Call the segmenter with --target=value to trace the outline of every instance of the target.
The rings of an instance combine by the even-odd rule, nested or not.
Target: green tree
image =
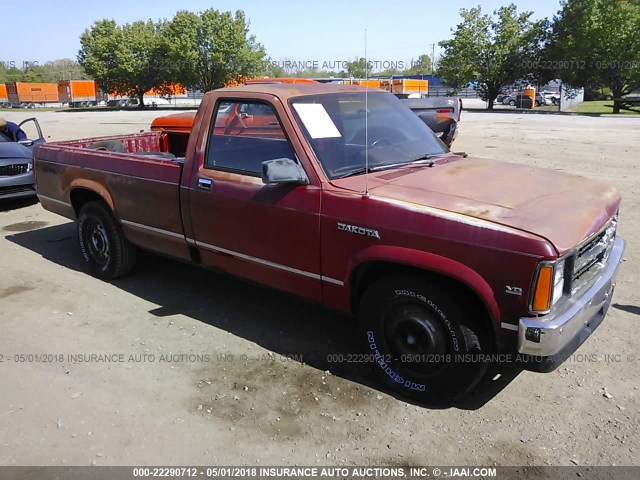
[[[78,56],[78,61],[88,75],[93,76],[103,90],[110,93],[138,98],[140,107],[144,109],[144,93],[153,88],[160,89],[170,81],[170,70],[167,66],[166,52],[163,47],[163,32],[166,22],[139,21],[119,26],[112,20],[102,20],[94,23],[91,29],[85,30],[80,39],[81,47]]]
[[[552,60],[551,64],[563,67],[556,71],[559,78],[575,87],[584,87],[596,90],[603,88],[609,88],[615,100],[640,88],[640,3],[636,0],[563,0],[559,13],[554,19],[552,40],[548,50],[548,58]],[[613,113],[620,113],[620,101],[614,101]]]
[[[417,74],[427,75],[432,73],[432,61],[429,55],[425,54],[421,54],[417,60],[412,59],[409,68],[403,71],[403,74],[408,75],[419,75]]]
[[[493,109],[495,98],[505,86],[528,76],[532,65],[531,59],[536,57],[542,48],[544,40],[544,21],[535,22],[530,19],[532,12],[518,13],[515,4],[510,4],[495,11],[492,16],[483,13],[480,6],[474,8],[461,10],[462,21],[453,32],[453,39],[438,43],[445,51],[440,59],[438,71],[445,83],[457,91],[471,82],[477,82],[479,97],[488,102],[488,108]]]
[[[366,78],[372,75],[372,62],[367,62],[365,58],[361,57],[351,62],[347,62],[347,72],[348,76],[356,78]]]
[[[264,48],[256,41],[255,36],[249,34],[249,23],[240,9],[234,13],[209,9],[199,14],[185,11],[178,12],[168,26],[165,37],[165,43],[173,73],[173,80],[192,88],[207,91],[222,87],[228,82],[241,82],[243,78],[256,76],[266,71],[267,67]]]
[[[77,61],[67,58],[62,59],[57,59],[47,63],[43,66],[44,70],[43,75],[48,82],[56,82],[62,80],[76,80],[91,79]]]
[[[274,78],[284,77],[288,76],[286,71],[280,63],[274,60],[270,57],[265,58],[265,65],[263,68],[262,74],[267,77]]]
[[[96,21],[90,29],[86,29],[80,38],[81,48],[77,56],[78,62],[88,74],[94,77],[103,91],[111,93],[119,93],[120,85],[123,79],[123,74],[120,68],[120,61],[126,57],[126,49],[123,32],[113,20],[105,20]]]
[[[27,65],[23,68],[21,77],[20,81],[27,82],[33,82],[38,83],[43,82],[47,82],[46,76],[46,72],[45,68],[37,63],[31,65]]]

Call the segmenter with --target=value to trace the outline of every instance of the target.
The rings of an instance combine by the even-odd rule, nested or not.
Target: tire
[[[87,148],[112,152],[122,153],[126,153],[126,148],[123,142],[116,140],[103,140],[90,144]]]
[[[387,385],[402,395],[422,403],[449,402],[460,398],[470,391],[483,378],[489,363],[473,355],[489,353],[491,342],[490,333],[475,324],[478,315],[473,315],[464,309],[465,301],[431,282],[410,275],[393,275],[375,282],[362,296],[358,312],[359,331],[375,374]]]
[[[516,102],[514,100],[510,100],[512,101],[509,101],[509,105],[511,106],[515,106],[516,104]]]
[[[115,279],[129,273],[135,265],[136,253],[136,247],[126,239],[119,224],[109,209],[104,203],[97,201],[86,203],[80,210],[77,221],[77,230],[82,256],[87,264],[90,271],[96,277],[107,280]]]

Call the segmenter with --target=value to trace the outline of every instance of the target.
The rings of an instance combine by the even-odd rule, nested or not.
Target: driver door
[[[203,264],[221,269],[235,275],[316,300],[321,300],[320,252],[320,186],[289,184],[265,185],[262,181],[262,162],[284,157],[300,163],[273,106],[265,101],[239,100],[219,101],[214,112],[213,127],[209,133],[204,159],[192,178],[189,192],[191,217],[195,242],[200,251]]]

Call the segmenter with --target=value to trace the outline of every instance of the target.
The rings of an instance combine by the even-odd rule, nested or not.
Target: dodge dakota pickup
[[[89,270],[100,279],[114,279],[132,271],[139,247],[290,292],[356,316],[364,357],[379,377],[405,395],[421,402],[461,397],[484,377],[489,359],[500,353],[524,359],[527,368],[549,372],[576,350],[603,321],[611,300],[625,242],[615,234],[621,197],[617,190],[595,180],[520,164],[452,155],[425,124],[390,93],[351,86],[312,84],[257,84],[217,90],[205,94],[185,145],[172,145],[163,131],[42,144],[36,147],[34,165],[38,196],[43,208],[75,220],[81,254]],[[118,153],[88,147],[111,142],[121,145]]]

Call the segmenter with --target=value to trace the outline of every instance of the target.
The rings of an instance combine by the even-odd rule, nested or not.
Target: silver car
[[[35,144],[45,142],[40,126],[36,118],[29,118],[18,124],[21,128],[30,122],[34,124],[27,130],[37,132],[37,138],[17,142],[0,133],[0,200],[24,198],[31,197],[36,195],[32,165],[32,151]]]

